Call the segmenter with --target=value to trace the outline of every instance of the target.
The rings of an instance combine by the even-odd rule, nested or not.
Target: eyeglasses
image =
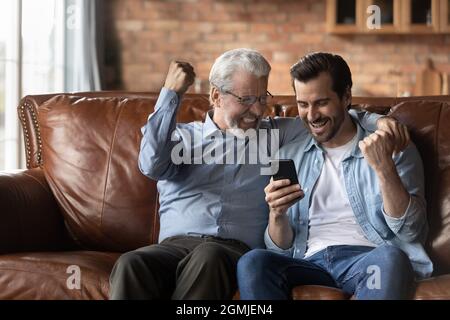
[[[242,97],[235,94],[230,91],[224,91],[224,93],[229,94],[235,97],[239,102],[241,104],[245,106],[249,106],[249,107],[256,103],[258,101],[263,106],[267,106],[268,102],[273,96],[270,92],[266,91],[266,94],[258,97],[256,96],[242,96]]]

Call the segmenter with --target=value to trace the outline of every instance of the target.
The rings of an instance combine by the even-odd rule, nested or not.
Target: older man
[[[277,141],[271,142],[280,145],[287,143],[293,139],[307,136],[307,131],[300,127],[300,119],[263,119],[270,95],[267,90],[270,65],[260,53],[247,49],[237,49],[226,52],[215,61],[209,76],[211,86],[210,99],[213,108],[206,116],[204,123],[176,124],[176,117],[182,96],[193,82],[196,75],[191,65],[184,62],[172,62],[154,111],[142,129],[143,135],[139,160],[139,166],[143,174],[157,181],[160,198],[160,228],[159,243],[121,255],[112,272],[110,298],[115,299],[230,299],[236,290],[236,265],[239,258],[250,249],[264,246],[263,237],[269,211],[265,201],[263,188],[269,181],[269,177],[261,174],[262,163],[239,162],[235,157],[240,145],[246,153],[255,140],[245,133],[259,128],[264,132],[278,130]],[[377,116],[361,116],[363,125],[374,127]],[[398,131],[395,121],[387,119],[377,124]],[[215,161],[205,160],[203,151],[212,149],[216,151],[209,153]],[[264,144],[258,143],[259,148],[268,149],[268,138]]]

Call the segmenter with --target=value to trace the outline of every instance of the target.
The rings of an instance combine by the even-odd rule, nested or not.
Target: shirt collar
[[[357,123],[356,122],[357,132],[357,137],[354,141],[350,154],[350,156],[352,156],[356,158],[363,158],[363,155],[359,147],[359,141],[363,140],[364,138],[370,134],[370,132],[364,129]]]
[[[304,152],[308,152],[311,151],[312,148],[315,147],[319,149],[321,149],[319,145],[316,140],[315,140],[311,134],[308,135],[308,136],[310,140],[309,141],[306,145],[304,151]]]
[[[207,138],[215,133],[220,130],[217,126],[212,119],[212,118],[214,111],[215,110],[209,110],[206,114],[205,122],[204,122],[202,130],[203,138],[203,139]]]

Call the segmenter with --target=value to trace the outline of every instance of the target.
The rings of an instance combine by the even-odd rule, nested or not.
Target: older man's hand
[[[188,62],[172,61],[169,67],[169,70],[165,82],[164,87],[171,90],[175,91],[179,96],[183,95],[194,82],[196,75],[192,66]]]
[[[378,119],[377,124],[378,129],[383,131],[389,134],[392,138],[394,142],[394,153],[398,153],[404,150],[408,145],[410,141],[410,136],[407,127],[393,118],[388,116]]]

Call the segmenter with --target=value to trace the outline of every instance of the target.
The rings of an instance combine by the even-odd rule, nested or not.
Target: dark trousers
[[[123,254],[115,264],[110,277],[110,299],[173,299],[177,300],[210,299],[231,299],[236,291],[237,287],[236,270],[238,259],[249,250],[248,246],[237,240],[225,239],[209,236],[198,237],[184,236],[177,236],[165,239],[162,243],[148,246]]]

